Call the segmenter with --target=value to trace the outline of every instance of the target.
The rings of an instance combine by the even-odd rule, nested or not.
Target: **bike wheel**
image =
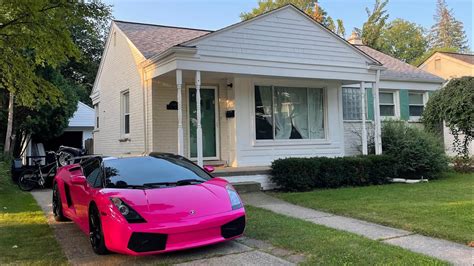
[[[18,180],[18,185],[21,190],[26,191],[30,191],[37,186],[39,178],[37,171],[37,170],[32,169],[28,169],[24,171],[23,171],[20,176]]]
[[[71,153],[66,151],[60,151],[58,157],[58,161],[60,165],[61,166],[65,166],[69,164],[70,163],[69,160],[75,156]]]

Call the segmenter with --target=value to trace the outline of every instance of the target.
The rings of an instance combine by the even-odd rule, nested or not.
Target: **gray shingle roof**
[[[381,79],[386,80],[418,81],[433,82],[438,82],[442,83],[444,80],[437,76],[424,71],[395,58],[364,45],[356,45],[356,47],[363,51],[383,64],[383,66],[388,69],[381,72]]]
[[[185,28],[156,25],[122,21],[115,20],[114,22],[125,34],[137,48],[147,59],[164,51],[174,46],[184,42],[201,36],[210,33],[211,31],[196,29]]]
[[[439,52],[445,55],[462,61],[470,64],[474,65],[474,54],[463,54],[459,53],[445,52]]]

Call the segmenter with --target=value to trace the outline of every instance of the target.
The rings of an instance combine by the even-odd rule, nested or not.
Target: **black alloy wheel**
[[[52,206],[54,218],[57,221],[64,221],[69,220],[63,215],[62,204],[59,189],[57,183],[54,183],[53,189],[52,202]]]
[[[94,252],[99,255],[103,255],[108,253],[108,251],[105,245],[105,241],[102,229],[102,226],[99,212],[96,206],[91,206],[89,214],[89,234],[90,242]]]

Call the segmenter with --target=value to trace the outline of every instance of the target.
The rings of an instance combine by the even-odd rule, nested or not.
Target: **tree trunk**
[[[12,139],[13,125],[14,99],[14,95],[11,91],[9,94],[8,117],[7,128],[5,136],[4,154],[11,154],[11,145]]]

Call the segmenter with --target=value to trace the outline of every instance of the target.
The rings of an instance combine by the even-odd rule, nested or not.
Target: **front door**
[[[217,159],[218,153],[217,155],[216,122],[216,89],[212,88],[200,88],[201,100],[201,123],[203,135],[203,157],[209,159]],[[189,91],[189,130],[190,158],[197,158],[197,120],[196,97],[196,88],[190,88]]]

